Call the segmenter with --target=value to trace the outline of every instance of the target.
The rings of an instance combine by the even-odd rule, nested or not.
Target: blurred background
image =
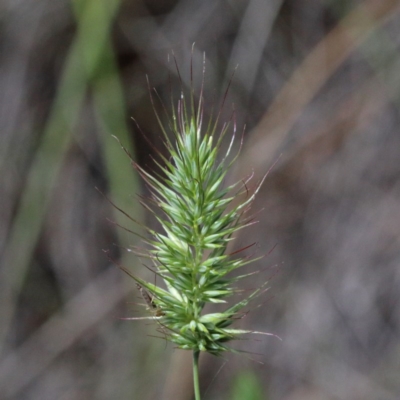
[[[264,184],[255,203],[259,224],[241,233],[232,245],[233,250],[257,242],[257,254],[270,254],[248,269],[264,269],[253,282],[250,278],[243,285],[249,290],[272,276],[270,291],[237,326],[278,334],[283,340],[260,336],[232,345],[255,354],[229,355],[221,359],[202,354],[200,364],[203,399],[266,400],[387,400],[400,398],[400,3],[395,0],[202,0],[0,0],[0,398],[28,400],[131,399],[192,399],[191,355],[174,348],[158,337],[156,324],[143,321],[122,322],[121,317],[145,316],[134,284],[102,252],[107,249],[137,276],[155,279],[139,260],[123,249],[139,243],[137,237],[117,228],[115,222],[141,234],[140,230],[109,203],[96,188],[139,222],[155,223],[139,204],[138,196],[147,192],[113,135],[117,136],[142,166],[153,169],[156,147],[164,152],[160,132],[150,103],[146,75],[164,101],[181,88],[172,56],[174,52],[185,89],[190,83],[190,62],[193,58],[195,90],[201,82],[203,52],[206,56],[206,116],[221,103],[230,78],[237,65],[222,117],[229,118],[234,104],[239,132],[246,124],[245,143],[227,184],[254,173],[257,182],[281,155]],[[131,116],[140,124],[142,136]]]

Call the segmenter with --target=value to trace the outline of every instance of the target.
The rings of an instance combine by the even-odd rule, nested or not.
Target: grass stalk
[[[201,400],[200,394],[199,377],[199,371],[198,367],[199,359],[200,352],[198,350],[193,352],[193,380],[194,388],[195,400]]]

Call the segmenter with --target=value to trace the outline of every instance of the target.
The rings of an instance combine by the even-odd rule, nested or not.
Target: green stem
[[[200,394],[199,381],[198,364],[200,351],[196,349],[193,353],[193,378],[194,386],[195,400],[201,400]]]

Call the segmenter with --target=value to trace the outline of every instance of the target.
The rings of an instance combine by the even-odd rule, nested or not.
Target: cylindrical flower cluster
[[[243,215],[248,211],[260,184],[252,195],[248,195],[247,187],[242,181],[224,189],[223,182],[225,175],[236,158],[230,156],[235,134],[234,117],[218,131],[218,117],[209,121],[206,127],[202,127],[203,111],[202,93],[196,107],[192,90],[189,107],[182,92],[176,110],[173,105],[167,128],[174,134],[172,140],[156,111],[156,115],[163,133],[169,157],[161,156],[161,162],[157,163],[160,169],[158,174],[151,173],[136,164],[135,166],[151,190],[151,198],[143,204],[154,213],[162,228],[162,233],[146,228],[152,237],[147,242],[150,248],[146,256],[152,260],[156,274],[165,282],[165,289],[131,274],[147,298],[146,302],[154,314],[150,318],[156,318],[167,339],[173,342],[180,348],[207,352],[217,355],[228,350],[233,351],[226,343],[252,331],[229,328],[238,316],[238,312],[265,289],[267,281],[247,297],[218,313],[202,313],[206,303],[226,303],[226,299],[235,292],[234,284],[248,274],[231,278],[227,274],[255,260],[242,257],[236,251],[233,255],[227,254],[227,247],[236,231],[253,223]],[[232,125],[233,134],[229,147],[221,161],[218,161],[222,140]],[[238,202],[238,196],[244,200]]]

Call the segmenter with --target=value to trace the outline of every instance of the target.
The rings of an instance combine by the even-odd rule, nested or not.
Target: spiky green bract
[[[174,139],[170,140],[166,130],[161,124],[169,157],[162,157],[162,163],[158,163],[161,172],[153,174],[136,165],[152,192],[152,199],[143,204],[152,211],[162,227],[162,233],[148,229],[152,237],[147,243],[151,246],[147,256],[154,262],[156,274],[164,280],[166,289],[162,289],[154,284],[135,277],[136,281],[150,293],[157,313],[157,319],[166,337],[180,348],[207,352],[217,355],[232,349],[226,343],[250,331],[228,328],[239,316],[239,311],[264,290],[266,283],[236,304],[222,312],[203,314],[206,303],[226,303],[226,299],[235,292],[234,283],[245,276],[230,278],[229,273],[253,261],[239,256],[227,254],[227,247],[234,233],[252,222],[243,218],[259,188],[249,196],[245,185],[241,182],[227,188],[223,186],[224,177],[235,159],[230,157],[235,130],[234,123],[232,141],[227,151],[219,162],[219,155],[222,139],[230,127],[230,123],[225,124],[221,130],[217,132],[218,119],[209,122],[206,128],[202,129],[202,96],[197,107],[194,106],[194,97],[192,93],[189,108],[185,102],[185,98],[182,93],[175,113],[173,110],[168,128],[172,130]],[[157,120],[161,120],[156,112]]]

